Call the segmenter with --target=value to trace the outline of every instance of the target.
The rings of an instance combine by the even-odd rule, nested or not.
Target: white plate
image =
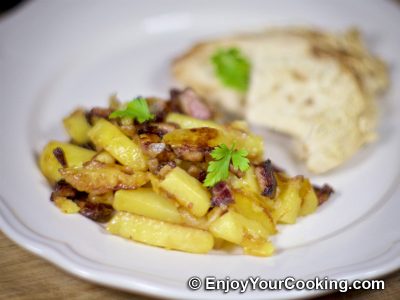
[[[189,291],[186,286],[187,279],[195,275],[201,277],[208,275],[241,279],[251,276],[261,276],[266,279],[283,278],[290,275],[299,278],[322,277],[356,279],[377,277],[400,267],[399,169],[400,163],[400,87],[395,83],[400,82],[400,10],[393,1],[344,1],[98,1],[44,1],[30,2],[14,13],[0,19],[0,88],[1,176],[0,227],[7,235],[22,246],[74,274],[91,281],[131,291],[152,295],[176,298],[212,298],[225,296],[222,292]],[[312,178],[316,183],[329,182],[338,192],[312,216],[302,219],[294,226],[281,226],[281,234],[274,238],[278,251],[271,259],[220,253],[195,255],[149,247],[106,234],[101,227],[79,215],[68,216],[60,213],[49,201],[50,190],[37,167],[35,155],[49,139],[66,139],[60,119],[75,106],[105,105],[108,95],[115,91],[125,100],[137,95],[165,95],[171,84],[168,68],[172,58],[196,41],[207,37],[266,27],[267,25],[309,24],[332,30],[339,30],[354,25],[361,28],[371,49],[389,61],[393,85],[381,105],[384,116],[381,121],[379,142],[364,149],[343,167],[327,175]],[[276,137],[271,137],[267,142],[267,154],[293,174],[304,172],[300,164],[295,163]],[[317,292],[283,291],[272,292],[249,292],[245,297],[264,298],[296,298]],[[239,297],[240,293],[232,292],[229,298]]]

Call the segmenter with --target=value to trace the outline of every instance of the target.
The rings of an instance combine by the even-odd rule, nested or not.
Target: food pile
[[[334,192],[327,184],[320,188],[312,185],[308,179],[302,176],[289,177],[286,173],[264,157],[262,139],[251,132],[245,121],[235,121],[225,124],[218,122],[216,115],[204,100],[191,89],[172,90],[170,100],[138,97],[123,105],[113,97],[108,108],[95,107],[90,110],[78,109],[63,120],[64,126],[70,137],[70,142],[51,141],[44,147],[39,160],[41,171],[53,187],[51,200],[64,213],[78,213],[97,222],[104,223],[110,233],[150,245],[194,253],[207,253],[213,248],[222,249],[233,244],[242,247],[245,254],[260,256],[270,256],[275,250],[268,237],[277,233],[277,223],[294,224],[298,218],[312,213]]]
[[[350,30],[341,34],[334,34],[307,28],[290,27],[272,29],[262,32],[226,37],[197,44],[176,59],[172,66],[172,72],[177,81],[184,86],[190,86],[202,96],[235,115],[257,124],[291,136],[296,142],[295,153],[306,162],[308,169],[316,173],[323,173],[338,167],[350,158],[365,144],[374,141],[377,137],[377,96],[388,87],[388,72],[385,63],[368,50],[357,30]]]

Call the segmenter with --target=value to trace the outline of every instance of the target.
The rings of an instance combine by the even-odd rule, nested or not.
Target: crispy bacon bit
[[[100,118],[108,118],[108,116],[112,113],[112,109],[108,108],[95,107],[90,110],[90,111],[86,113],[86,118],[88,122],[90,125],[94,125],[94,119],[95,117]]]
[[[57,160],[64,168],[67,167],[67,164],[64,152],[62,148],[58,147],[54,149],[53,152],[54,155]]]
[[[256,167],[255,170],[256,176],[259,184],[262,190],[262,195],[267,197],[274,198],[275,198],[277,186],[277,181],[274,174],[273,169],[272,162],[268,159]]]
[[[54,191],[51,194],[50,201],[54,201],[56,197],[64,197],[73,200],[80,200],[85,201],[87,198],[87,193],[83,192],[81,192],[77,190],[64,180],[61,180],[56,183],[54,187]]]
[[[222,206],[226,206],[229,204],[234,202],[233,195],[227,183],[223,181],[222,181],[214,185],[214,186],[211,191],[212,195],[211,201],[211,205],[212,207],[217,206],[221,207]]]
[[[54,187],[54,191],[51,194],[50,200],[53,201],[57,197],[64,197],[71,198],[75,197],[77,190],[75,189],[69,184],[63,180],[61,180],[57,182]]]
[[[81,207],[79,213],[88,218],[97,222],[103,223],[109,221],[111,218],[113,213],[113,209],[111,205],[106,204],[102,203],[95,203],[86,201],[82,201],[77,204]]]
[[[171,100],[170,104],[173,111],[177,111],[195,118],[206,120],[211,118],[212,114],[211,110],[201,97],[197,94],[191,88],[187,88],[182,91],[173,88],[170,92]]]
[[[319,187],[315,185],[313,185],[313,187],[317,196],[319,204],[320,205],[327,201],[332,193],[334,193],[334,189],[327,184],[325,184],[321,187]]]
[[[204,181],[207,175],[207,172],[204,170],[203,170],[195,177],[202,183],[204,183]]]

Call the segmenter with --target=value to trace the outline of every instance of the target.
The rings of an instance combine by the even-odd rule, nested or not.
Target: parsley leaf
[[[245,150],[237,150],[232,153],[232,163],[235,169],[239,169],[239,170],[244,172],[245,171],[249,168],[249,159],[247,158],[248,152]]]
[[[211,187],[222,180],[226,180],[229,176],[229,167],[232,160],[233,167],[242,171],[246,171],[249,167],[249,161],[247,157],[248,153],[246,150],[235,150],[235,144],[229,149],[225,144],[221,144],[221,145],[217,147],[211,152],[211,156],[214,160],[209,163],[207,170],[207,175],[203,184],[207,187]]]
[[[111,118],[122,117],[126,117],[130,118],[135,119],[140,123],[150,120],[154,118],[154,115],[150,113],[147,103],[145,99],[141,97],[137,97],[128,103],[125,109],[115,111],[108,116]]]
[[[230,48],[228,49],[220,49],[215,52],[211,58],[212,62],[214,66],[214,71],[222,83],[228,87],[235,89],[244,93],[248,88],[250,76],[250,64],[247,58],[243,56],[237,48]]]

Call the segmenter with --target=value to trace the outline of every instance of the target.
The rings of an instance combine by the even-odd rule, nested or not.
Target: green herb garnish
[[[237,48],[230,48],[228,49],[220,49],[215,52],[211,58],[214,68],[215,73],[222,83],[228,87],[235,89],[244,93],[248,88],[250,76],[250,63],[247,58],[243,56]]]
[[[124,117],[135,119],[140,123],[150,120],[154,118],[154,115],[150,113],[146,99],[142,97],[137,97],[128,103],[125,109],[115,111],[111,113],[109,117],[111,118]]]
[[[246,171],[249,167],[249,161],[247,157],[248,153],[246,150],[235,150],[235,144],[230,149],[224,144],[222,144],[217,147],[211,152],[211,156],[214,160],[209,163],[207,170],[207,175],[203,184],[207,187],[211,187],[222,180],[226,180],[229,176],[229,171],[230,163],[232,162],[234,168],[242,171]]]

